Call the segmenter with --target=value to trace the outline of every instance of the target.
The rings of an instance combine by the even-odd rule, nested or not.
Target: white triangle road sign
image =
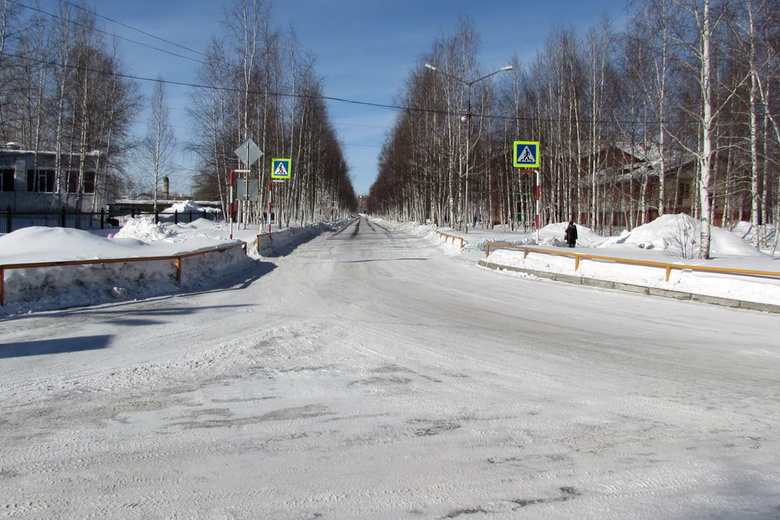
[[[532,164],[536,163],[536,160],[534,154],[528,146],[525,147],[519,157],[518,162]]]

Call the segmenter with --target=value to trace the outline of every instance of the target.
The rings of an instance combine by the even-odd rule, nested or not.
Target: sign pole
[[[540,236],[540,209],[541,187],[540,167],[541,165],[541,147],[539,141],[513,141],[513,166],[518,168],[533,169],[536,175],[536,187],[535,191],[536,205],[535,225],[536,231],[536,243],[539,244]]]
[[[273,205],[272,201],[273,187],[273,180],[269,179],[268,190],[268,233],[272,233],[272,213]]]
[[[235,174],[235,170],[231,170],[229,182],[230,184],[228,208],[229,224],[229,239],[232,241],[233,237],[234,205],[234,194]]]
[[[540,170],[536,168],[535,172],[536,176],[536,191],[535,189],[536,207],[535,224],[536,226],[536,244],[539,245],[540,241],[540,209],[541,187],[541,183]]]
[[[246,174],[244,180],[244,204],[242,204],[244,222],[245,222],[244,230],[248,224],[248,220],[250,200],[254,203],[254,199],[249,197],[249,174],[251,174],[251,167],[258,159],[265,154],[259,148],[253,140],[249,138],[237,148],[233,152],[244,165],[246,169],[240,170],[236,170],[236,172],[241,172]],[[233,187],[233,181],[231,178],[231,190]],[[232,235],[232,221],[231,219],[231,237]],[[258,191],[261,186],[257,186]],[[231,194],[231,203],[233,202]]]

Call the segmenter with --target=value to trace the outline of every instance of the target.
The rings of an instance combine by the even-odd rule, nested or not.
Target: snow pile
[[[151,218],[143,217],[129,219],[115,236],[115,238],[130,238],[139,240],[145,242],[154,242],[172,238],[175,234],[175,232],[161,223],[155,223]]]
[[[9,269],[5,271],[4,294],[6,305],[0,308],[0,315],[104,303],[111,301],[150,297],[200,289],[211,285],[242,264],[249,265],[253,261],[246,256],[242,248],[235,248],[228,251],[211,253],[182,259],[181,283],[176,283],[176,267],[172,260],[144,261],[72,266],[52,266],[21,269]],[[173,243],[163,239],[174,235],[174,231],[152,223],[150,219],[134,219],[112,239],[99,236],[88,231],[66,228],[31,227],[23,228],[0,237],[0,264],[23,264],[83,260],[172,256],[185,252],[234,243],[223,238],[205,237],[199,232],[191,233],[186,243]]]
[[[203,213],[209,213],[218,212],[217,208],[208,208],[200,205],[190,200],[174,203],[173,205],[163,210],[162,213],[171,214],[178,212],[179,214],[192,212]]]
[[[6,305],[0,308],[0,316],[25,312],[55,309],[172,294],[212,287],[227,276],[256,268],[264,258],[287,255],[299,245],[332,228],[329,224],[296,227],[273,233],[274,237],[270,247],[258,252],[253,249],[259,228],[233,230],[236,240],[229,240],[229,224],[201,219],[186,224],[170,225],[156,224],[149,218],[130,219],[114,238],[101,237],[99,231],[88,231],[66,228],[28,227],[0,236],[0,265],[21,264],[78,260],[166,257],[243,242],[247,243],[247,255],[241,247],[184,258],[182,262],[181,283],[176,283],[176,267],[172,260],[125,262],[82,266],[60,266],[5,270],[4,288]]]
[[[598,246],[603,248],[624,245],[650,250],[655,249],[665,251],[667,255],[684,259],[693,259],[697,257],[699,252],[701,227],[698,221],[685,214],[665,215],[653,221],[638,227],[631,231],[624,231],[620,237],[605,240]],[[710,250],[712,256],[754,256],[761,257],[765,256],[735,234],[718,227],[711,226],[711,245]]]
[[[754,244],[757,232],[761,247],[772,251],[776,235],[776,228],[772,225],[761,225],[756,228],[752,223],[741,221],[731,225],[728,230],[749,244]]]
[[[625,231],[618,237],[605,240],[599,247],[612,247],[616,245],[626,245],[648,250],[654,249],[667,251],[669,255],[685,258],[692,258],[698,251],[698,245],[700,230],[699,222],[685,214],[677,215],[664,215],[653,221],[638,227],[630,231]]]
[[[433,224],[418,224],[414,222],[405,222],[403,223],[397,223],[393,226],[396,230],[422,238],[430,240],[439,240],[440,236],[436,233],[439,229]],[[380,219],[371,217],[371,221],[379,221]],[[448,232],[447,228],[442,228],[441,232]],[[382,221],[383,223],[387,223],[387,221]]]
[[[137,240],[110,240],[82,230],[67,228],[54,228],[37,226],[18,229],[0,237],[0,264],[11,264],[41,262],[51,262],[63,260],[80,260],[102,258],[118,258],[143,255],[140,248],[147,245]],[[5,276],[11,276],[11,270]]]
[[[321,223],[309,226],[293,227],[270,233],[260,233],[260,237],[258,245],[259,249],[257,252],[258,258],[284,256],[293,251],[297,246],[314,238],[324,232],[334,228],[328,224]]]

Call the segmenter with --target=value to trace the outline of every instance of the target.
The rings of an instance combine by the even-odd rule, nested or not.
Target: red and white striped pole
[[[269,178],[268,193],[268,233],[270,234],[272,231],[272,225],[271,216],[273,208],[272,200],[273,188],[273,180]]]
[[[229,188],[230,186],[229,195],[228,207],[229,229],[229,239],[232,240],[233,238],[233,232],[234,210],[234,196],[235,174],[235,170],[231,170],[229,180]]]
[[[536,190],[535,188],[536,208],[535,223],[536,231],[536,244],[539,245],[540,241],[540,237],[539,233],[540,227],[540,202],[541,194],[540,173],[539,169],[535,169],[536,179]]]

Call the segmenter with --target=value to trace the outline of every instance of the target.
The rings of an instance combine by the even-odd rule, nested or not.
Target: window
[[[27,175],[27,192],[55,192],[55,170],[28,170]]]
[[[95,193],[96,172],[84,171],[83,186],[83,193],[88,194]],[[79,170],[71,170],[67,172],[67,191],[70,193],[77,193],[79,190]]]
[[[95,193],[96,189],[96,172],[86,171],[84,174],[83,187],[84,193],[88,193],[90,194]]]
[[[15,169],[2,169],[0,172],[0,191],[6,192],[10,192],[15,191]]]
[[[685,199],[689,199],[691,195],[691,187],[690,183],[686,182],[682,182],[680,185],[680,192],[681,198]]]
[[[691,197],[691,184],[688,182],[680,182],[678,192],[677,205],[681,207],[691,203],[690,199]]]
[[[71,170],[67,172],[67,192],[74,193],[78,192],[79,170]]]

